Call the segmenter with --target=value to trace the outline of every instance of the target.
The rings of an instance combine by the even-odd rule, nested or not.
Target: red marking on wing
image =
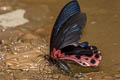
[[[61,58],[65,56],[64,53],[61,53],[61,50],[56,50],[54,47],[53,49],[53,53],[52,51],[51,57],[56,58],[54,59],[59,58],[57,59]]]

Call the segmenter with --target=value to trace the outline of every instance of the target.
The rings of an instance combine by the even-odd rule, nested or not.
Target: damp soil
[[[69,0],[0,0],[0,14],[3,14],[17,9],[21,9],[21,8],[26,10],[25,18],[29,19],[30,21],[29,23],[19,26],[15,28],[9,28],[5,30],[2,29],[2,26],[0,26],[0,80],[120,80],[120,29],[119,24],[120,26],[120,4],[119,6],[120,0],[114,0],[116,1],[110,0],[90,0],[92,1],[86,0],[81,0],[79,1],[81,8],[81,10],[87,14],[87,23],[83,31],[83,36],[81,37],[81,41],[87,41],[91,44],[96,45],[100,50],[102,54],[103,58],[101,62],[99,67],[95,68],[84,68],[77,64],[73,62],[68,62],[73,72],[68,74],[62,71],[55,66],[56,65],[52,66],[48,63],[48,61],[44,59],[44,55],[49,53],[49,43],[50,35],[53,25],[58,14],[61,9]],[[82,72],[84,76],[85,77],[79,78],[79,77]]]

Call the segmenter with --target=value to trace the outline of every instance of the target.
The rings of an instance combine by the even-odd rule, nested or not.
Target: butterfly
[[[82,34],[82,30],[84,27],[86,23],[86,14],[82,12],[81,13],[80,6],[77,0],[72,0],[64,6],[64,7],[61,11],[57,18],[52,31],[50,41],[50,54],[44,56],[50,63],[55,64],[59,67],[66,72],[71,72],[71,68],[69,66],[65,61],[66,60],[71,60],[81,65],[81,66],[88,67],[96,67],[98,66],[100,62],[102,57],[100,52],[97,48],[96,46],[91,45],[87,42],[80,42],[81,34]]]

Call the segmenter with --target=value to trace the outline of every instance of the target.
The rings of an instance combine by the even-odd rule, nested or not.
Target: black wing
[[[65,23],[71,16],[77,13],[80,13],[80,9],[79,5],[77,1],[72,1],[70,2],[64,6],[64,7],[61,11],[54,25],[53,30],[51,35],[50,46],[50,52],[53,50],[55,41],[54,41],[56,37],[57,33],[60,28],[61,27],[63,27],[61,25]]]
[[[54,26],[51,36],[50,47],[50,52],[54,49],[52,48],[60,49],[72,43],[77,42],[81,39],[80,38],[81,30],[83,26],[85,23],[86,19],[86,15],[83,13],[81,13],[79,5],[77,1],[75,0],[70,2],[62,9],[62,10],[59,15]]]
[[[86,18],[85,14],[81,13],[80,14],[76,14],[71,17],[67,22],[63,24],[61,28],[59,30],[55,39],[54,38],[55,43],[54,44],[54,48],[59,49],[63,48],[64,47],[72,44],[73,43],[77,43],[80,39],[80,34],[82,33],[82,29],[85,23],[86,19],[85,16]]]

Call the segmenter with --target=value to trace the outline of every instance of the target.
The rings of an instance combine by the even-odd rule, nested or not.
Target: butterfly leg
[[[62,60],[56,60],[57,63],[56,64],[58,67],[66,72],[70,73],[71,71],[71,70],[67,63]]]
[[[66,72],[71,72],[71,70],[67,63],[62,60],[56,59],[54,59],[48,55],[45,55],[44,58],[48,60],[50,64],[54,65],[54,64],[58,67]]]
[[[50,55],[45,55],[44,58],[48,60],[49,63],[53,65],[56,64],[56,60],[49,56]]]

